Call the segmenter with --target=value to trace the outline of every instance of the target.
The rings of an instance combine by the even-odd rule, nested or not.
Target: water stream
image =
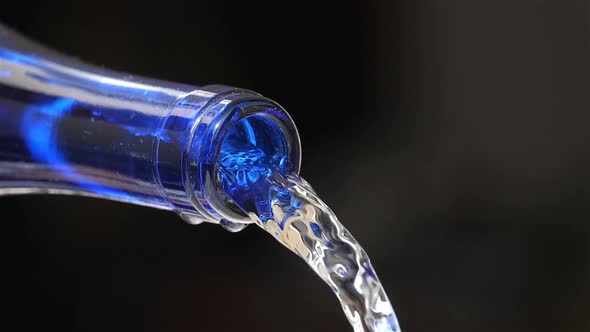
[[[320,278],[326,282],[339,299],[346,316],[356,332],[396,332],[400,330],[393,308],[373,268],[366,252],[339,221],[334,213],[317,195],[309,184],[296,174],[281,171],[282,160],[276,160],[252,144],[249,149],[223,149],[220,164],[220,176],[225,192],[233,203],[251,218],[253,222],[269,233],[279,242],[303,259]]]

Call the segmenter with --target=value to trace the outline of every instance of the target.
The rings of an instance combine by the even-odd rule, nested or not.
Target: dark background
[[[92,63],[137,74],[197,85],[220,83],[253,89],[281,103],[293,116],[300,130],[304,152],[302,173],[368,251],[406,331],[590,331],[590,5],[588,1],[406,1],[332,2],[272,1],[266,2],[192,1],[184,3],[169,0],[155,2],[55,1],[15,2],[1,8],[0,21],[49,46]],[[33,196],[0,198],[6,248],[2,271],[11,280],[2,285],[5,327],[16,322],[18,331],[351,331],[334,296],[302,262],[254,226],[234,235],[215,225],[190,226],[172,213],[88,198]]]

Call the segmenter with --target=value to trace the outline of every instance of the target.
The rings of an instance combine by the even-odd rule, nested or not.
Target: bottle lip
[[[252,223],[251,219],[236,208],[227,203],[227,197],[222,192],[219,179],[218,164],[222,145],[231,128],[241,120],[254,115],[259,115],[271,120],[280,130],[287,147],[286,153],[290,160],[292,172],[299,173],[301,162],[301,144],[297,129],[290,115],[277,103],[250,91],[236,89],[216,95],[203,109],[190,131],[190,140],[183,157],[183,176],[185,180],[185,185],[191,201],[196,210],[210,221],[218,223],[223,219],[233,223]]]

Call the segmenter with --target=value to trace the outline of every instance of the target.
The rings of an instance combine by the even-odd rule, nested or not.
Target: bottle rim
[[[233,223],[243,224],[252,223],[251,218],[246,215],[228,199],[221,186],[219,170],[219,164],[222,145],[231,129],[241,121],[251,117],[263,117],[269,125],[275,127],[277,133],[282,135],[282,141],[286,143],[285,148],[282,152],[289,161],[290,168],[289,172],[299,173],[301,164],[301,147],[300,138],[296,127],[290,115],[277,103],[250,91],[236,89],[216,95],[202,110],[191,128],[189,142],[183,156],[183,176],[185,184],[191,203],[197,211],[210,221],[218,223],[224,220]]]

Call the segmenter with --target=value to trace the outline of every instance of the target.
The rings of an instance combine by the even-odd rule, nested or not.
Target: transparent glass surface
[[[285,154],[298,169],[299,143],[295,128],[285,111],[273,102],[249,91],[221,86],[197,87],[149,79],[109,71],[84,64],[43,48],[0,25],[0,194],[47,193],[86,195],[177,211],[188,221],[199,222],[204,220],[216,222],[225,219],[245,222],[244,216],[225,202],[220,194],[218,176],[215,167],[222,141],[232,124],[244,117],[259,113],[276,122],[278,140],[288,140],[287,148],[276,152]],[[242,144],[234,140],[236,146]]]

